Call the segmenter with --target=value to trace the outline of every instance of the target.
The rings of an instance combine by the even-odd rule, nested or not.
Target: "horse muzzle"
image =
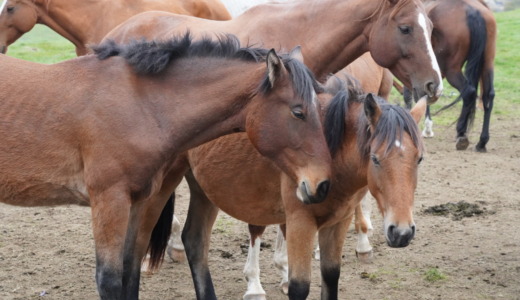
[[[401,227],[391,224],[386,230],[386,236],[387,244],[391,247],[396,248],[400,248],[408,246],[415,235],[415,224],[407,227]]]
[[[305,204],[314,204],[323,202],[328,194],[330,187],[330,180],[325,180],[321,182],[317,185],[316,190],[313,192],[309,183],[305,180],[302,180],[299,185],[296,192],[298,199]]]

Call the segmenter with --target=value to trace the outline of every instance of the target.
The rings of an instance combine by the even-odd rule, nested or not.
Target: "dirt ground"
[[[354,255],[355,238],[352,232],[344,245],[344,261],[341,271],[339,299],[520,299],[520,136],[518,120],[505,120],[495,116],[492,125],[491,138],[486,155],[469,150],[456,152],[454,144],[454,127],[436,127],[436,137],[426,141],[428,153],[420,171],[420,178],[416,194],[415,220],[418,228],[416,236],[411,245],[403,249],[392,249],[386,246],[381,228],[382,220],[374,204],[373,220],[375,231],[371,241],[375,251],[373,264],[360,264]],[[89,208],[74,207],[36,208],[24,208],[0,205],[0,299],[97,299],[94,275],[95,263]],[[217,294],[220,299],[241,299],[246,286],[242,271],[247,255],[240,246],[248,243],[246,225],[221,214],[214,229],[210,259],[210,263]],[[141,299],[194,299],[195,295],[187,263],[174,263],[167,260],[157,274],[142,278]],[[263,249],[261,258],[262,280],[269,299],[286,299],[278,287],[280,279],[273,262],[275,227],[270,227],[264,236],[267,246]],[[456,220],[451,216],[437,216],[424,212],[429,207],[463,200],[478,206],[485,213]],[[184,221],[188,200],[187,188],[184,184],[179,191],[176,210],[180,219]],[[318,299],[320,287],[319,262],[314,260],[310,299]],[[477,129],[470,136],[472,142],[477,140]]]

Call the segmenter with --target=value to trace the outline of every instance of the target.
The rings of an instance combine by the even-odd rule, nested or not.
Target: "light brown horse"
[[[461,94],[456,101],[444,107],[443,109],[450,107],[462,98],[463,106],[457,122],[456,150],[466,150],[470,143],[466,133],[471,127],[474,118],[479,84],[481,84],[481,94],[484,111],[483,125],[479,141],[474,148],[479,152],[486,152],[486,145],[489,140],[489,128],[495,93],[493,84],[497,29],[496,22],[492,12],[483,1],[475,0],[426,0],[425,3],[429,17],[433,23],[432,43],[442,74],[452,86],[456,88]],[[433,137],[433,124],[428,108],[423,136]],[[405,93],[405,101],[411,103],[411,95]],[[465,65],[464,75],[462,70]]]
[[[302,200],[322,201],[328,191],[331,160],[320,121],[315,91],[319,88],[308,69],[298,59],[302,56],[296,48],[290,57],[279,58],[274,51],[254,48],[240,48],[238,40],[232,36],[223,36],[217,41],[203,40],[194,43],[188,34],[162,43],[141,42],[122,47],[111,42],[95,47],[96,55],[90,55],[52,65],[41,65],[0,55],[0,62],[5,70],[0,77],[0,118],[2,122],[0,135],[0,201],[11,205],[30,206],[70,204],[91,205],[96,252],[96,278],[101,299],[138,299],[140,264],[149,244],[151,233],[168,198],[184,174],[176,174],[174,163],[177,154],[222,135],[244,130],[260,153],[271,159],[299,185],[292,193],[300,195]]]
[[[389,70],[382,67],[377,64],[368,51],[336,74],[343,77],[342,73],[347,73],[360,83],[360,87],[364,92],[375,94],[384,99],[388,100],[393,84],[393,75]]]
[[[145,11],[158,10],[216,20],[228,20],[232,18],[223,4],[218,0],[95,0],[91,1],[79,0],[5,0],[0,11],[0,53],[6,53],[8,47],[24,34],[32,29],[36,23],[46,25],[75,45],[77,55],[83,55],[89,52],[88,44],[98,44],[106,34],[119,24],[132,16]]]
[[[430,43],[431,25],[421,0],[380,0],[376,1],[354,0],[297,0],[288,2],[259,5],[251,8],[232,20],[226,21],[214,21],[160,12],[146,12],[135,16],[121,24],[108,34],[106,38],[124,42],[139,38],[160,39],[189,30],[195,35],[226,32],[237,35],[242,42],[280,49],[290,49],[301,44],[305,62],[320,81],[338,71],[369,50],[373,58],[378,64],[391,70],[394,75],[421,96],[428,95],[430,102],[435,102],[442,90],[442,83],[438,66]]]
[[[188,215],[182,236],[192,273],[198,299],[216,299],[208,266],[208,251],[211,228],[219,210],[250,224],[263,226],[271,224],[286,224],[289,271],[289,299],[305,299],[309,293],[311,261],[314,237],[318,231],[321,250],[322,299],[337,299],[342,250],[346,232],[354,213],[354,209],[368,190],[375,196],[385,220],[385,236],[389,245],[393,247],[406,247],[415,234],[415,226],[412,215],[414,195],[417,181],[417,169],[423,154],[421,139],[417,124],[426,109],[426,100],[422,101],[409,113],[403,108],[388,103],[371,95],[363,96],[352,90],[346,90],[334,81],[335,86],[328,89],[336,96],[321,96],[320,101],[324,109],[324,125],[329,147],[333,156],[333,170],[331,190],[327,199],[323,203],[308,205],[297,199],[293,191],[296,184],[270,162],[258,155],[243,134],[223,137],[188,151],[188,158],[192,171],[187,177],[191,195]],[[225,182],[236,187],[233,191],[223,187]]]

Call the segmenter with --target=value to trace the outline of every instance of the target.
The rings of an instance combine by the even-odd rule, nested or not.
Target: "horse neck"
[[[126,19],[121,13],[128,10],[122,5],[121,0],[101,1],[67,0],[45,0],[37,2],[38,16],[38,22],[49,27],[56,32],[74,44],[78,55],[83,55],[88,53],[87,44],[94,43],[99,43],[106,33],[118,24]]]
[[[277,41],[272,46],[281,43],[278,41],[285,41],[287,47],[302,46],[305,62],[320,80],[331,73],[335,73],[349,64],[368,50],[368,38],[374,21],[373,17],[379,8],[381,1],[352,0],[304,0],[292,3],[288,1],[287,8],[277,10],[277,14],[284,14],[278,20],[282,20],[284,29],[276,32],[289,32],[291,36],[279,37],[274,37]],[[269,35],[277,34],[270,31]],[[272,9],[268,14],[273,14]]]
[[[176,151],[184,151],[224,135],[239,131],[245,131],[245,121],[250,105],[254,101],[260,82],[265,75],[265,67],[262,63],[258,68],[252,68],[251,63],[243,62],[236,65],[225,64],[214,70],[207,69],[207,65],[213,65],[209,64],[200,64],[202,70],[196,71],[188,64],[174,66],[174,76],[181,79],[172,87],[167,82],[162,92],[153,87],[150,92],[154,94],[161,93],[171,94],[172,90],[177,91],[180,96],[176,101],[167,101],[155,107],[161,107],[160,113],[169,112],[176,118],[171,120],[172,127],[168,129],[174,134],[172,143]],[[192,77],[185,74],[194,74]]]

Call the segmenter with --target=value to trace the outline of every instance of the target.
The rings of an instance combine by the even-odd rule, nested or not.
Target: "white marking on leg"
[[[185,250],[184,246],[182,242],[181,233],[181,225],[177,217],[174,215],[172,223],[172,226],[170,238],[168,242],[167,249],[167,254],[173,261],[177,262],[181,262],[185,260]]]
[[[361,202],[361,206],[362,214],[365,220],[368,230],[368,236],[371,236],[373,231],[373,226],[371,220],[372,206],[372,202],[374,197],[369,193],[367,193],[363,198]]]
[[[280,228],[278,226],[276,243],[275,247],[274,260],[276,268],[280,271],[282,278],[280,285],[284,294],[288,294],[288,265],[287,248],[286,241]]]
[[[426,117],[424,123],[424,128],[422,132],[422,136],[426,138],[430,138],[434,136],[433,127],[433,120],[432,120],[428,117]]]
[[[248,250],[248,255],[246,263],[243,272],[246,278],[247,282],[247,290],[243,297],[244,300],[251,299],[265,299],[265,291],[262,287],[260,280],[260,272],[259,261],[261,238],[257,237],[255,241],[251,240]],[[254,247],[250,245],[254,243]]]
[[[418,16],[418,23],[422,28],[424,35],[426,43],[426,47],[428,52],[428,56],[430,57],[432,68],[437,72],[439,81],[439,87],[438,87],[436,96],[439,98],[443,90],[443,83],[439,66],[434,52],[432,46],[431,42],[431,38],[428,36],[428,32],[426,22],[426,18],[424,14],[420,13]]]

